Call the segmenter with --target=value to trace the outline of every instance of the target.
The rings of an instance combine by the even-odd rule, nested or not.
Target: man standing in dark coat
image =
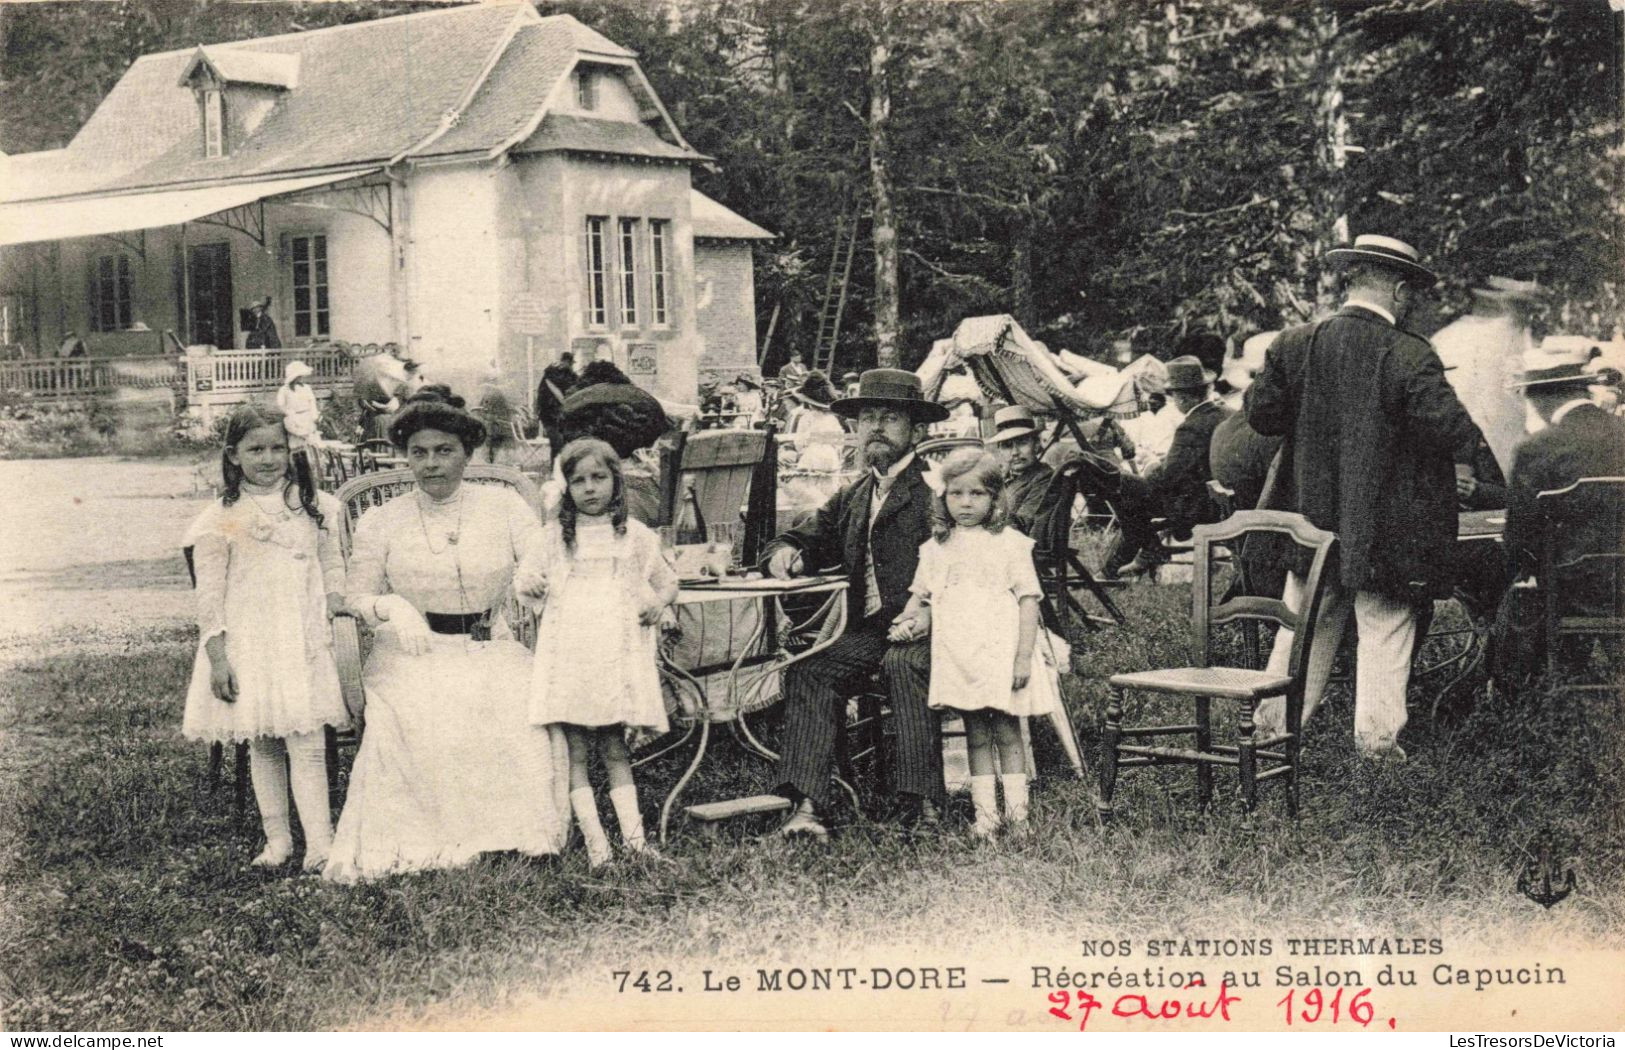
[[[1458,526],[1454,458],[1478,438],[1478,430],[1446,380],[1440,360],[1428,341],[1399,327],[1418,295],[1437,282],[1410,245],[1388,237],[1363,235],[1352,246],[1328,252],[1327,262],[1347,268],[1348,298],[1332,318],[1284,331],[1270,347],[1262,370],[1245,397],[1249,420],[1260,434],[1286,436],[1283,470],[1289,467],[1294,508],[1315,525],[1339,535],[1340,572],[1326,593],[1309,663],[1303,719],[1313,714],[1352,609],[1358,635],[1355,724],[1356,749],[1365,756],[1403,760],[1397,737],[1406,721],[1406,699],[1419,603],[1450,594],[1450,556]],[[1267,736],[1284,729],[1284,701],[1277,697],[1259,706],[1258,724]],[[1278,632],[1270,669],[1285,668],[1291,642],[1290,632]],[[1299,576],[1289,575],[1285,599],[1299,608]]]
[[[1515,448],[1504,535],[1507,590],[1497,618],[1492,668],[1503,685],[1536,670],[1545,653],[1544,620],[1536,592],[1511,586],[1520,579],[1538,575],[1541,546],[1552,542],[1554,565],[1571,562],[1585,554],[1625,550],[1625,508],[1608,488],[1585,489],[1562,507],[1559,519],[1547,522],[1536,500],[1540,492],[1563,489],[1584,477],[1625,477],[1625,424],[1588,399],[1588,389],[1599,377],[1583,370],[1585,355],[1541,350],[1525,353],[1525,370],[1514,386],[1521,387],[1533,410],[1549,425]],[[1561,592],[1568,609],[1585,615],[1614,616],[1621,599],[1611,572],[1584,574],[1574,571],[1564,575]],[[1554,581],[1539,579],[1539,588],[1554,587]]]
[[[261,299],[254,301],[248,308],[252,324],[245,342],[246,349],[281,349],[281,343],[275,324],[269,313],[271,297],[266,296]]]
[[[829,647],[784,672],[785,727],[779,768],[780,790],[799,803],[782,833],[823,837],[828,833],[818,811],[827,805],[836,740],[847,697],[863,689],[876,670],[882,670],[894,713],[898,765],[892,781],[897,791],[914,798],[920,818],[933,821],[944,791],[938,718],[928,707],[930,640],[891,644],[886,634],[905,607],[918,564],[920,546],[931,536],[932,494],[914,448],[928,424],[948,417],[945,407],[925,400],[916,374],[894,369],[876,369],[863,373],[856,396],[834,401],[831,410],[856,422],[859,445],[868,467],[863,476],[831,497],[808,522],[781,535],[765,552],[764,567],[779,579],[835,568],[849,577],[847,631]]]
[[[566,350],[555,363],[547,366],[544,370],[536,392],[535,403],[535,414],[544,434],[549,437],[555,456],[563,446],[559,429],[563,402],[577,383],[573,354]]]

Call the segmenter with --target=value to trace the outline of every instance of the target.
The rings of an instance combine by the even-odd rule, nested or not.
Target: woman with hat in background
[[[253,302],[247,307],[250,317],[245,345],[245,349],[278,349],[282,346],[275,324],[269,313],[269,307],[272,300],[270,295]]]
[[[464,485],[462,476],[471,456],[485,439],[485,427],[457,398],[423,390],[412,398],[390,427],[390,438],[406,458],[417,488],[368,512],[358,523],[348,570],[347,603],[376,630],[378,641],[365,665],[366,726],[325,877],[346,882],[413,870],[457,866],[485,852],[554,853],[561,849],[567,828],[567,761],[562,734],[527,721],[531,653],[513,637],[504,612],[518,560],[541,538],[539,518],[517,493],[503,486]]]
[[[796,466],[803,470],[836,473],[842,468],[842,451],[845,447],[846,431],[839,418],[830,408],[838,396],[822,371],[813,370],[806,375],[798,388],[789,394],[798,406],[790,418],[784,440],[798,451]]]

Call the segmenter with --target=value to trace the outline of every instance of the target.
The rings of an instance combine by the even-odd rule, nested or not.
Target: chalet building
[[[709,160],[687,143],[630,52],[569,16],[540,17],[528,3],[479,5],[143,56],[133,64],[66,148],[0,158],[0,341],[14,354],[53,355],[72,332],[94,357],[166,354],[166,330],[188,345],[243,346],[242,306],[267,295],[284,346],[394,342],[431,378],[468,392],[492,368],[526,401],[542,368],[564,352],[613,359],[638,382],[668,399],[692,402],[700,372],[737,372],[755,367],[751,245],[772,235],[693,189],[690,173]]]

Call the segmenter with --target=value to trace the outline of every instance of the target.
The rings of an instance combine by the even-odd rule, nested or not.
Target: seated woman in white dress
[[[349,605],[377,630],[377,643],[364,669],[365,730],[324,877],[345,882],[405,871],[461,865],[484,852],[554,853],[561,849],[568,826],[568,761],[562,733],[528,724],[530,654],[509,632],[502,614],[518,559],[540,539],[540,521],[520,496],[506,487],[462,485],[463,468],[485,437],[483,423],[462,409],[460,399],[424,392],[414,396],[389,430],[415,476],[417,489],[365,514],[357,527],[347,584]]]

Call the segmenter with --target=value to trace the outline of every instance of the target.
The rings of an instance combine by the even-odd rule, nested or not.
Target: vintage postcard
[[[1623,13],[1605,0],[1363,3],[1241,0],[578,0],[274,2],[0,3],[0,663],[0,1026],[21,1033],[381,1030],[948,1030],[1066,1032],[1544,1033],[1548,1046],[1613,1046],[1625,952],[1621,641],[1625,636],[1625,339],[1619,263]]]

